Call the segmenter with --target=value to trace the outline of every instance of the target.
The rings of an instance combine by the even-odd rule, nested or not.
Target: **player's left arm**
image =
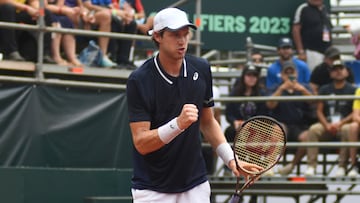
[[[225,137],[222,131],[220,126],[213,115],[212,108],[208,107],[204,107],[202,110],[200,121],[200,129],[202,132],[207,141],[208,140],[212,147],[216,149],[216,147],[222,143],[225,143],[226,141]]]
[[[200,120],[200,128],[205,138],[211,145],[215,149],[217,153],[225,163],[232,171],[234,175],[238,176],[243,175],[246,179],[249,174],[248,174],[237,167],[235,162],[233,153],[231,149],[223,147],[225,146],[228,147],[224,144],[230,145],[227,142],[225,137],[222,131],[220,126],[214,117],[212,110],[212,108],[208,107],[203,107],[202,114]],[[258,171],[259,167],[255,165],[244,162],[239,162],[243,167],[248,169],[249,171],[254,170]]]

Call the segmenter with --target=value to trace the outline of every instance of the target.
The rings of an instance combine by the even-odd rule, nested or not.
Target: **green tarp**
[[[44,167],[109,168],[131,168],[131,153],[132,149],[131,138],[128,122],[126,99],[126,94],[119,90],[108,90],[40,85],[4,83],[0,85],[0,160],[1,166],[8,167],[21,166]]]

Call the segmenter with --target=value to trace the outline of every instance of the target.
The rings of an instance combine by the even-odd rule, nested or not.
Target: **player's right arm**
[[[151,123],[147,121],[135,122],[131,122],[130,125],[134,145],[138,152],[143,155],[150,153],[159,149],[170,142],[175,138],[193,123],[198,120],[198,110],[195,104],[185,104],[179,116],[171,119],[169,122],[163,125],[156,129],[150,130]]]
[[[150,122],[146,121],[141,121],[143,122],[134,122],[130,123],[130,127],[132,135],[133,142],[135,147],[140,154],[144,155],[157,150],[164,146],[165,144],[160,138],[158,134],[158,129],[150,130]]]

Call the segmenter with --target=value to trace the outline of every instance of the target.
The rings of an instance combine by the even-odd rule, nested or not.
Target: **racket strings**
[[[280,126],[276,123],[270,120],[264,119],[254,119],[243,126],[240,132],[235,141],[234,150],[240,160],[256,164],[260,166],[266,170],[274,165],[280,157],[283,151],[285,141],[284,132]]]

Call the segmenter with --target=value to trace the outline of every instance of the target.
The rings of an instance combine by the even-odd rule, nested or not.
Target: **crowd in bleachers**
[[[141,0],[84,0],[80,1],[74,0],[44,0],[44,16],[45,26],[58,28],[94,30],[96,31],[133,34],[145,34],[152,26],[152,17],[146,18],[145,11],[143,6]],[[107,67],[123,69],[135,69],[136,67],[129,57],[133,40],[113,39],[102,36],[97,37],[77,36],[67,33],[55,33],[45,32],[43,41],[44,47],[44,54],[43,59],[44,63],[56,64],[66,66],[84,66],[87,62],[87,57],[78,57],[81,51],[92,41],[101,53],[97,60],[96,66],[101,67]],[[0,28],[0,51],[3,55],[5,60],[24,61],[37,61],[37,31],[31,31]],[[38,23],[39,16],[43,15],[39,0],[0,0],[0,21],[14,23],[34,25]]]
[[[311,72],[304,61],[298,59],[292,54],[293,46],[291,38],[280,38],[277,50],[279,58],[267,68],[267,75],[265,78],[265,84],[261,84],[260,75],[264,65],[258,66],[253,63],[248,63],[243,70],[241,76],[235,83],[229,96],[297,96],[320,95],[354,95],[356,87],[354,84],[354,76],[350,68],[349,70],[340,58],[340,51],[331,45],[324,53],[324,62],[315,67],[314,71]],[[325,101],[284,101],[250,102],[230,103],[226,104],[225,115],[230,126],[226,128],[225,134],[229,142],[232,141],[238,128],[240,127],[243,121],[254,115],[267,115],[275,118],[283,124],[287,132],[287,139],[291,142],[298,142],[337,141],[352,142],[357,141],[358,133],[358,123],[352,118],[353,106],[353,101],[341,101],[327,100]],[[298,148],[292,161],[285,166],[279,168],[278,173],[282,175],[287,175],[291,173],[297,164],[308,154],[309,167],[304,175],[311,176],[315,175],[317,152],[317,148]],[[354,177],[358,173],[356,158],[357,153],[356,148],[342,148],[340,151],[339,166],[335,176],[345,176],[347,171],[349,176]],[[347,166],[348,156],[349,151],[350,155],[351,164]],[[320,73],[316,73],[321,67],[325,69]],[[274,175],[273,170],[265,175]],[[319,74],[317,78],[313,77],[313,74]],[[256,56],[260,54],[256,51]],[[354,113],[356,108],[354,103]]]
[[[336,47],[332,46],[331,24],[328,11],[324,6],[322,0],[308,0],[295,11],[292,34],[292,38],[284,37],[279,39],[277,50],[278,58],[266,70],[264,76],[263,57],[260,51],[255,51],[250,62],[246,65],[241,76],[235,83],[229,96],[290,96],[355,94],[354,75],[341,59],[341,53]],[[231,142],[237,129],[241,126],[242,122],[252,116],[262,114],[271,116],[282,122],[287,130],[288,140],[303,142],[324,140],[329,134],[331,139],[342,141],[358,141],[360,109],[358,102],[346,101],[329,101],[314,102],[278,102],[274,101],[230,103],[226,106],[226,118],[230,125],[226,130],[225,135]],[[144,9],[140,0],[46,0],[45,5],[45,25],[54,27],[96,30],[106,32],[124,33],[133,34],[138,33],[145,34],[152,28],[152,17],[146,17]],[[82,47],[90,41],[94,40],[102,54],[98,66],[107,67],[133,69],[137,67],[129,60],[130,50],[133,42],[129,40],[78,36],[66,33],[45,33],[44,40],[44,62],[68,66],[83,66],[84,62],[78,58],[79,50],[78,46]],[[0,33],[0,53],[4,54],[4,59],[19,61],[36,61],[36,32],[1,28]],[[39,10],[39,0],[0,0],[0,21],[31,24],[37,24],[37,20],[41,14]],[[298,148],[296,154],[291,163],[279,169],[279,174],[288,175],[307,153],[309,167],[305,174],[310,176],[316,174],[316,148]],[[345,148],[340,150],[340,156],[337,176],[357,176],[357,153],[356,148]],[[354,55],[357,59],[359,54],[358,41],[358,29],[352,28],[351,32],[353,37],[352,41],[356,47]],[[351,165],[347,165],[350,156]]]
[[[323,4],[323,0],[309,0],[299,6],[295,13],[291,38],[287,37],[281,37],[278,42],[277,51],[278,58],[266,68],[262,65],[257,66],[258,58],[262,56],[260,51],[256,50],[243,69],[241,77],[236,81],[229,96],[261,96],[266,95],[274,97],[281,96],[338,95],[354,95],[357,87],[355,83],[355,75],[342,58],[339,49],[332,45],[331,23],[329,18],[328,11]],[[225,131],[229,142],[231,142],[237,130],[243,121],[254,115],[267,115],[275,118],[283,124],[287,133],[288,142],[315,142],[324,141],[357,142],[359,135],[359,117],[360,109],[358,100],[325,100],[323,101],[281,101],[226,103],[225,116],[230,126]],[[304,176],[312,176],[316,175],[318,148],[313,146],[308,148],[297,148],[292,161],[283,167],[279,167],[277,172],[281,175],[288,175],[292,173],[294,168],[307,156],[308,167],[304,172]],[[339,148],[339,162],[334,176],[341,177],[345,176],[358,177],[357,148],[353,147]],[[274,175],[274,171],[270,171],[265,175]],[[267,75],[263,76],[264,68]],[[359,88],[356,95],[360,93]]]

